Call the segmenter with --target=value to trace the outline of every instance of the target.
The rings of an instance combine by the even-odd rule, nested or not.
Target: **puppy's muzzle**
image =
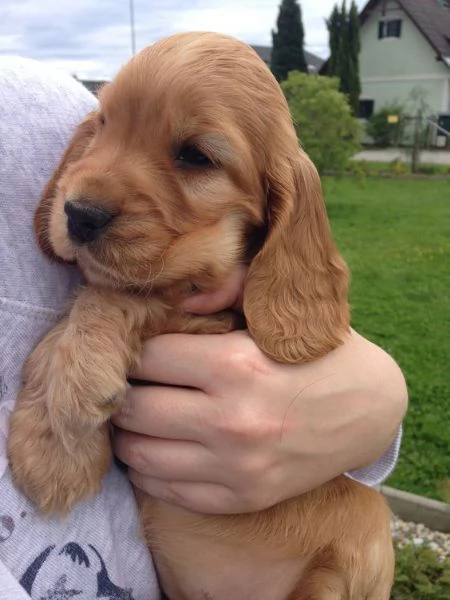
[[[65,201],[64,210],[68,219],[68,231],[71,239],[79,243],[87,243],[97,240],[100,236],[109,226],[114,219],[114,215],[102,208],[94,206],[88,206],[78,201]]]

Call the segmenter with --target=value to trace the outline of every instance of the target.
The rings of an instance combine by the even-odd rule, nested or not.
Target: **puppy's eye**
[[[176,154],[175,158],[175,162],[177,166],[184,167],[209,167],[213,165],[212,161],[202,152],[199,148],[192,144],[185,144],[180,148]]]
[[[105,118],[104,114],[100,113],[98,116],[99,125],[104,126],[106,122],[106,118]]]

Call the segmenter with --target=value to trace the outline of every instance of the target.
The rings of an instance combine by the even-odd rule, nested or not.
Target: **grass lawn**
[[[387,484],[403,490],[450,502],[450,183],[446,181],[414,181],[368,178],[362,181],[324,177],[323,182],[328,211],[335,238],[352,271],[351,301],[354,327],[361,333],[388,351],[398,362],[407,378],[410,398],[410,409],[406,420],[402,453],[398,468]]]

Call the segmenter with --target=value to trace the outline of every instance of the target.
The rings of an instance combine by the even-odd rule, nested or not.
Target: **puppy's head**
[[[187,282],[203,290],[216,288],[238,262],[251,262],[244,295],[244,309],[249,327],[260,347],[276,359],[294,361],[315,357],[338,345],[348,325],[346,297],[347,277],[345,267],[332,242],[317,172],[305,153],[300,149],[284,96],[269,70],[249,47],[225,35],[204,33],[175,35],[147,48],[128,63],[101,93],[99,109],[80,125],[60,165],[46,189],[35,222],[42,249],[64,261],[76,261],[90,282],[132,291],[150,292]]]

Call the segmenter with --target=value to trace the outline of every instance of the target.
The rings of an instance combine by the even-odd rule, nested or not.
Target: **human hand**
[[[132,387],[122,412],[116,418],[115,452],[128,465],[131,482],[152,495],[196,511],[207,513],[234,513],[260,510],[316,487],[340,474],[369,464],[381,456],[393,438],[405,412],[407,399],[403,376],[394,361],[380,349],[352,331],[341,347],[313,363],[293,366],[275,363],[263,355],[245,331],[218,336],[166,335],[152,339],[145,344],[137,378],[154,382],[151,387]]]

